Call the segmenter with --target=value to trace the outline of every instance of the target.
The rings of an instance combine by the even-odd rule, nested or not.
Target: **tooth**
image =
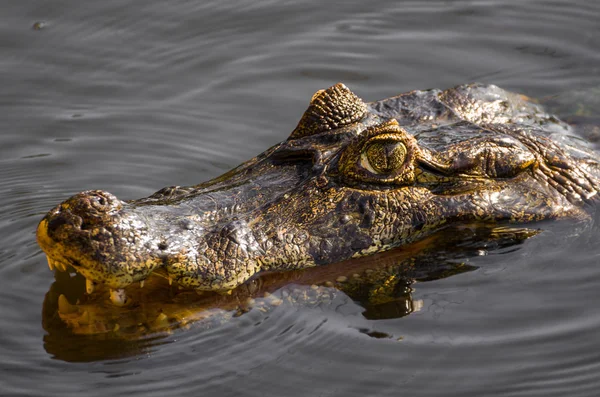
[[[94,292],[95,288],[95,284],[92,280],[88,279],[86,279],[86,290],[87,294],[91,294]]]
[[[164,313],[160,313],[155,320],[153,324],[155,327],[160,328],[164,328],[168,326],[169,324],[168,318]]]
[[[57,260],[52,260],[52,264],[56,270],[60,271],[64,271],[63,272],[67,270],[67,267],[64,263]]]
[[[140,288],[143,288],[144,286],[144,281],[146,280],[141,280],[140,283]]]
[[[51,271],[54,270],[53,261],[51,258],[47,256],[46,258],[47,258],[48,265]]]
[[[88,311],[86,310],[81,316],[78,320],[78,321],[80,325],[86,325],[90,324],[90,316]]]
[[[60,314],[69,314],[77,312],[78,310],[76,306],[70,304],[65,296],[66,295],[61,294],[58,299],[58,310]]]
[[[110,289],[110,299],[113,304],[117,306],[123,306],[126,304],[127,298],[126,293],[124,289]]]
[[[172,279],[171,275],[169,273],[168,278],[169,285],[172,285],[173,280]]]

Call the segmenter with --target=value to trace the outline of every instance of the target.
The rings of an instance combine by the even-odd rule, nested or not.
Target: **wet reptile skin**
[[[380,252],[424,238],[437,230],[461,223],[529,222],[562,217],[585,218],[593,212],[599,184],[600,168],[595,154],[568,137],[570,127],[523,97],[492,86],[472,84],[445,90],[416,91],[366,104],[341,83],[315,94],[291,137],[226,174],[197,186],[165,188],[146,198],[124,202],[104,191],[87,191],[75,195],[51,210],[38,225],[37,238],[52,267],[63,269],[70,265],[87,278],[89,285],[103,283],[115,291],[147,278],[151,272],[161,267],[180,286],[202,290],[231,290],[263,270],[287,270],[322,265]]]

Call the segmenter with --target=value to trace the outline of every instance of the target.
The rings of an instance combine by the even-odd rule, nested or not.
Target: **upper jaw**
[[[48,213],[39,223],[36,234],[37,242],[47,256],[49,268],[64,271],[70,266],[85,277],[88,292],[93,292],[95,284],[102,283],[115,291],[111,295],[115,304],[123,305],[126,300],[119,291],[126,286],[146,278],[156,268],[164,262],[156,253],[156,248],[149,246],[135,252],[126,252],[119,248],[123,245],[123,239],[139,239],[141,235],[138,230],[136,235],[120,227],[128,224],[129,215],[122,208],[128,206],[109,193],[98,191],[80,193],[63,202]]]
[[[85,277],[88,293],[93,292],[96,285],[102,284],[111,289],[111,300],[118,305],[125,305],[128,301],[123,288],[137,282],[143,282],[155,269],[164,268],[170,280],[176,280],[180,286],[201,290],[215,290],[232,289],[260,270],[256,261],[247,260],[240,266],[241,258],[225,258],[226,250],[214,250],[213,247],[237,245],[239,251],[257,252],[262,249],[253,238],[253,234],[245,221],[219,221],[211,225],[195,211],[187,211],[178,206],[179,211],[173,211],[171,206],[137,206],[133,203],[119,202],[118,209],[114,206],[100,213],[87,204],[92,200],[89,195],[113,196],[104,192],[84,192],[72,197],[50,211],[40,222],[37,229],[37,241],[46,255],[51,269],[66,271],[69,266]]]

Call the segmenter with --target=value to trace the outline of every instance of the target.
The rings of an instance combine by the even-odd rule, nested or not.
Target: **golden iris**
[[[377,174],[388,174],[396,170],[402,166],[405,160],[408,151],[402,142],[385,140],[387,141],[377,141],[367,146],[361,157],[361,166],[370,172]]]

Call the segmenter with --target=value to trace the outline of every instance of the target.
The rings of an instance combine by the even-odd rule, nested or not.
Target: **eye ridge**
[[[384,140],[378,140],[367,144],[361,155],[361,166],[368,171],[374,174],[389,174],[403,166],[407,156],[407,148],[401,141],[388,139]]]

